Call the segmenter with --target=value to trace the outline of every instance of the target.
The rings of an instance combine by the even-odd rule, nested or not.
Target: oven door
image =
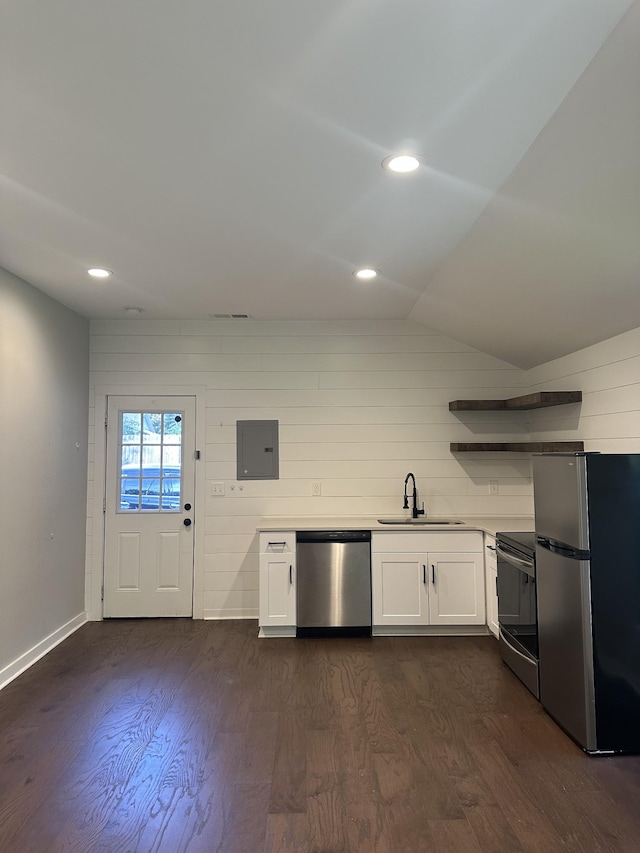
[[[508,545],[498,539],[497,544],[499,635],[501,654],[505,662],[535,696],[539,698],[538,673],[538,646],[535,562],[522,553],[513,551]]]

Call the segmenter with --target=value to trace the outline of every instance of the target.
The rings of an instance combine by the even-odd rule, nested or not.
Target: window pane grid
[[[181,469],[182,413],[170,412],[121,412],[120,435],[119,512],[175,512],[180,510],[181,500]]]

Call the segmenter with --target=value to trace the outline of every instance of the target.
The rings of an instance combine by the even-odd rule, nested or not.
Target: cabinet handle
[[[426,584],[426,564],[423,564],[423,584]]]
[[[287,545],[286,541],[269,541],[268,543],[268,547],[276,546],[280,546],[283,547]]]
[[[496,546],[492,545],[486,545],[487,549],[494,551],[496,551]]]
[[[292,565],[290,565],[289,570],[289,582],[291,586],[292,584]]]
[[[435,566],[436,565],[432,564],[432,584],[436,585],[435,584]]]
[[[496,596],[498,596],[498,579],[496,575],[495,582],[496,592]]]

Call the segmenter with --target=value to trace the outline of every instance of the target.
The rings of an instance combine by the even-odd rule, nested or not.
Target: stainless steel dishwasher
[[[367,530],[301,531],[297,533],[296,579],[297,591],[297,636],[305,637],[337,635],[344,636],[371,636],[372,612],[371,579],[371,532]]]

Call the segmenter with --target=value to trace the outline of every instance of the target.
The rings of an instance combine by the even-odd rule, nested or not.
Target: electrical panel
[[[237,480],[260,479],[279,479],[278,420],[244,420],[237,422]]]

